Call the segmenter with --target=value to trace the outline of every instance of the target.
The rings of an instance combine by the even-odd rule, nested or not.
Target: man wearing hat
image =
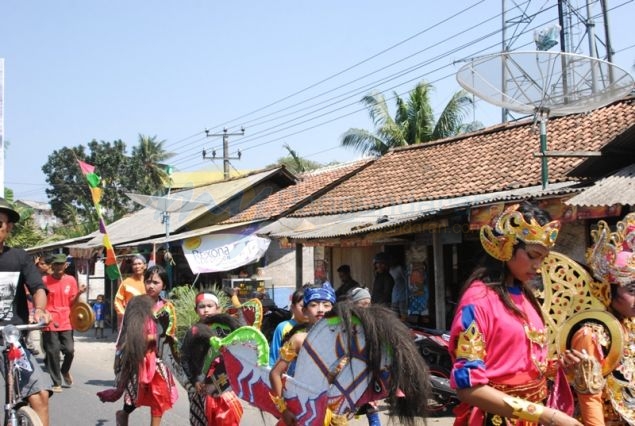
[[[8,323],[19,324],[28,323],[29,315],[25,285],[33,297],[34,312],[33,317],[36,322],[49,322],[50,317],[46,309],[47,301],[47,292],[41,277],[32,259],[24,250],[7,246],[5,242],[12,230],[14,225],[20,218],[18,212],[14,210],[6,200],[0,197],[0,274],[3,278],[0,282],[0,326]],[[22,370],[20,384],[21,392],[26,398],[31,407],[38,415],[45,426],[49,424],[48,404],[50,391],[52,384],[48,376],[44,374],[34,357],[27,350],[27,356],[32,367],[32,372]],[[0,361],[3,356],[0,351]]]
[[[61,253],[53,256],[51,264],[51,273],[43,278],[48,291],[48,298],[47,309],[50,313],[52,322],[42,330],[42,337],[44,349],[46,355],[45,364],[53,382],[53,392],[62,392],[62,377],[67,387],[71,386],[73,381],[70,370],[74,355],[74,346],[73,331],[70,319],[71,308],[81,294],[87,289],[84,285],[80,290],[75,277],[64,273],[68,265],[66,254]],[[65,356],[60,366],[60,351]]]

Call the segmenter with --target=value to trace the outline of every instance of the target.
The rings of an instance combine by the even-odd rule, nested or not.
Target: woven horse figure
[[[284,395],[288,409],[292,411],[301,425],[322,425],[328,408],[335,413],[352,416],[360,406],[370,401],[391,397],[391,414],[398,416],[402,424],[413,424],[425,414],[429,387],[427,367],[418,353],[408,330],[389,309],[378,306],[359,309],[346,304],[338,304],[329,316],[318,322],[311,328],[297,357],[294,376],[286,376]],[[211,345],[221,351],[232,388],[239,397],[255,406],[276,416],[280,414],[270,397],[271,389],[269,381],[268,343],[260,331],[251,327],[242,327],[223,339],[211,338]]]

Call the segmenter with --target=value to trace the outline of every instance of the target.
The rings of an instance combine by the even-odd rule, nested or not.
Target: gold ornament
[[[617,223],[614,233],[605,221],[599,221],[597,230],[591,231],[591,236],[594,242],[593,246],[587,251],[587,262],[592,269],[595,277],[606,284],[612,284],[627,285],[635,280],[635,238],[635,213],[630,213]]]
[[[504,403],[512,408],[514,417],[535,423],[539,423],[540,417],[544,410],[544,406],[536,403],[533,403],[517,397],[505,396],[503,399]]]
[[[597,394],[602,391],[606,383],[602,373],[600,362],[591,356],[584,354],[580,362],[575,365],[572,385],[576,392],[583,394]]]
[[[270,393],[270,397],[277,409],[281,414],[288,409],[284,398],[280,396],[276,396]]]
[[[541,270],[541,275],[543,283],[543,289],[535,293],[540,301],[546,328],[548,332],[549,356],[552,359],[557,357],[558,349],[556,342],[559,332],[564,326],[568,319],[578,313],[590,310],[604,310],[605,306],[602,301],[598,300],[595,289],[599,284],[595,282],[587,270],[567,256],[552,250],[542,263]]]
[[[497,259],[503,261],[507,261],[511,259],[513,252],[513,246],[517,244],[518,240],[522,241],[528,244],[539,244],[550,249],[555,243],[560,227],[560,221],[553,221],[541,226],[533,217],[528,224],[521,212],[517,211],[519,205],[515,204],[507,208],[497,219],[494,228],[487,225],[481,226],[480,235],[481,244],[488,254]]]
[[[590,310],[576,314],[568,319],[562,327],[558,335],[557,346],[560,354],[564,354],[568,347],[572,333],[579,329],[579,325],[591,322],[603,327],[604,331],[609,337],[609,351],[602,363],[602,376],[606,376],[616,368],[620,361],[624,345],[624,341],[621,324],[614,316],[605,310]]]
[[[472,322],[467,329],[459,334],[456,350],[456,357],[460,359],[473,360],[483,360],[486,354],[484,342],[482,333],[478,329],[475,322]]]

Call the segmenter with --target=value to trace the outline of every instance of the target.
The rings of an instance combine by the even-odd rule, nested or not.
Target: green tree
[[[126,173],[128,160],[125,154],[126,147],[124,142],[120,140],[109,142],[92,140],[88,145],[88,149],[82,145],[71,148],[65,147],[54,151],[49,157],[47,162],[42,168],[49,186],[46,191],[53,212],[65,225],[72,222],[72,212],[76,211],[82,218],[95,218],[96,214],[89,187],[79,167],[77,160],[83,161],[95,166],[97,173],[101,176],[104,189],[101,201],[102,213],[107,221],[113,221],[121,217],[132,208],[133,204],[124,194],[129,189],[125,181],[127,177]]]
[[[380,93],[373,93],[362,97],[362,103],[366,105],[371,119],[375,127],[374,133],[365,129],[351,128],[342,135],[342,146],[354,149],[362,153],[381,156],[388,152],[392,148],[428,142],[455,135],[460,133],[464,127],[463,121],[471,109],[472,100],[466,92],[462,90],[454,94],[436,121],[432,110],[430,95],[433,88],[429,83],[421,82],[410,93],[406,101],[397,94],[393,93],[397,110],[393,119],[384,96]]]
[[[90,225],[91,231],[97,228],[97,216],[89,186],[79,167],[77,159],[95,166],[96,173],[101,177],[102,193],[100,202],[102,213],[106,222],[113,222],[124,215],[141,207],[126,196],[125,192],[134,192],[150,194],[162,189],[168,176],[165,169],[166,165],[160,163],[174,154],[164,152],[163,145],[164,141],[157,142],[155,137],[150,138],[139,135],[139,146],[133,147],[131,156],[126,156],[126,144],[120,140],[112,142],[92,140],[87,146],[81,145],[71,148],[65,147],[55,151],[48,157],[48,161],[42,168],[49,186],[46,191],[53,213],[60,219],[71,234],[78,232]]]
[[[137,186],[135,192],[150,194],[155,192],[169,185],[170,178],[165,161],[173,157],[176,153],[166,152],[163,146],[166,140],[157,141],[157,136],[145,136],[140,134],[137,146],[133,147],[131,156],[129,176],[133,176]]]
[[[294,174],[306,172],[312,170],[318,169],[325,166],[323,164],[309,160],[305,159],[298,155],[296,151],[292,149],[286,142],[283,146],[288,151],[289,155],[277,159],[275,163],[269,165],[266,167],[273,167],[283,165],[285,166],[287,170]]]
[[[27,248],[43,243],[47,238],[35,222],[33,215],[33,209],[29,208],[25,208],[18,206],[13,206],[20,215],[20,221],[14,225],[13,229],[7,240],[8,246]]]

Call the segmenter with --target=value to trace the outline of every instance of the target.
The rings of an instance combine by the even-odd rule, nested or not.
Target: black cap
[[[20,217],[19,213],[15,210],[13,208],[4,198],[0,198],[0,212],[4,212],[8,216],[9,220],[9,222],[14,223],[15,223],[19,222],[20,218]]]

